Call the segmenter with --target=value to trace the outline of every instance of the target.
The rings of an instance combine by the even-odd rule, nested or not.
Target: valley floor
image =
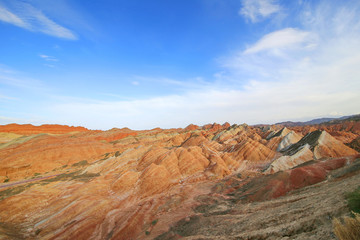
[[[166,233],[159,236],[156,239],[242,239],[324,239],[337,239],[333,232],[332,221],[334,217],[344,216],[349,214],[345,198],[345,194],[354,190],[360,186],[360,162],[358,158],[355,164],[347,168],[335,170],[330,176],[328,180],[301,189],[295,190],[284,196],[273,200],[246,203],[234,202],[219,198],[207,199],[207,202],[217,203],[215,204],[203,205],[199,214],[179,222]]]

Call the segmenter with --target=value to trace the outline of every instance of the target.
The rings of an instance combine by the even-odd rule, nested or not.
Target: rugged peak
[[[198,133],[192,133],[190,137],[186,140],[184,142],[182,145],[184,147],[194,146],[198,146],[202,143],[208,140],[203,136],[204,135],[200,132]]]
[[[281,141],[278,146],[277,149],[278,152],[293,144],[297,142],[301,139],[301,136],[294,132],[295,131],[290,131],[289,133],[285,135],[285,136]]]
[[[275,137],[283,137],[285,136],[290,132],[292,131],[285,127],[277,131],[274,131],[267,136],[267,140],[269,140]]]
[[[225,122],[222,126],[224,128],[229,128],[231,126],[229,122]]]
[[[316,146],[320,137],[321,136],[323,131],[319,130],[317,130],[310,133],[309,133],[301,139],[297,143],[293,144],[288,147],[281,150],[280,152],[281,152],[285,155],[293,155],[303,148],[303,146],[307,144],[309,145],[311,150],[313,150],[315,146]]]
[[[320,130],[316,130],[308,134],[297,142],[282,149],[283,150],[279,151],[285,155],[291,156],[295,154],[303,148],[306,144],[309,145],[310,150],[314,152],[314,157],[318,159],[324,157],[335,157],[358,154],[356,151],[348,147],[325,131]]]
[[[192,124],[189,125],[183,130],[188,131],[193,131],[199,128],[199,126]]]

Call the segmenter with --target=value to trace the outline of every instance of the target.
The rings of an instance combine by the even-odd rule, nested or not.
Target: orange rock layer
[[[287,185],[270,175],[264,177],[271,179],[258,194],[250,200],[268,199],[285,194],[288,191],[323,180],[330,168],[340,167],[346,163],[342,159],[319,162],[316,166],[287,170],[304,162],[329,157],[338,157],[358,154],[355,150],[345,146],[341,140],[324,131],[319,131],[307,136],[305,129],[285,129],[274,127],[253,127],[246,125],[233,125],[227,124],[211,124],[201,127],[190,125],[184,129],[154,129],[146,131],[133,131],[129,129],[113,129],[106,131],[75,130],[71,127],[49,127],[49,133],[69,133],[60,135],[38,134],[40,127],[20,127],[16,130],[16,125],[0,127],[16,133],[37,133],[30,136],[22,136],[0,145],[0,209],[0,236],[33,239],[151,239],[168,229],[170,223],[185,217],[193,209],[196,196],[208,191],[214,183],[232,174],[239,174],[245,177],[264,175],[263,171],[272,167],[267,173],[278,172],[276,176],[287,180]]]

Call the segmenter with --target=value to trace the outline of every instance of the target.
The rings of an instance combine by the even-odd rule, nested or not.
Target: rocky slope
[[[223,199],[246,198],[248,202],[269,200],[283,195],[296,189],[325,180],[330,171],[353,164],[356,158],[338,158],[334,160],[320,161],[328,158],[356,155],[357,151],[344,145],[340,138],[336,138],[322,129],[307,133],[305,128],[284,128],[277,126],[254,127],[246,125],[232,125],[226,124],[210,124],[203,126],[190,125],[183,129],[155,129],[144,131],[134,131],[126,128],[103,131],[95,131],[79,128],[52,126],[33,127],[10,125],[0,127],[7,130],[0,134],[12,134],[9,139],[0,144],[0,214],[0,239],[151,239],[168,231],[170,226],[175,226],[177,221],[190,218],[199,204],[199,196],[212,196],[220,195]],[[223,184],[234,186],[220,191],[213,189]],[[245,183],[245,196],[236,191]],[[291,169],[307,162],[315,165]],[[262,179],[272,179],[269,186]],[[256,180],[265,190],[259,191]],[[235,183],[226,180],[238,178]],[[259,193],[249,197],[255,190]]]
[[[318,162],[302,167],[272,175],[264,176],[249,180],[240,179],[235,176],[223,180],[212,188],[211,193],[196,197],[199,204],[194,210],[193,214],[172,225],[169,231],[156,237],[157,240],[166,239],[285,239],[336,239],[332,231],[332,218],[348,214],[344,194],[357,188],[360,180],[360,158],[349,159],[341,158]]]
[[[360,152],[360,137],[358,137],[352,141],[346,145],[357,151]]]
[[[283,155],[273,161],[269,167],[265,172],[272,173],[282,170],[285,170],[296,166],[313,159],[318,159],[330,157],[337,157],[344,156],[353,155],[357,154],[357,151],[347,146],[333,137],[325,131],[315,130],[299,140],[287,145],[279,150]],[[288,139],[284,138],[283,141]]]

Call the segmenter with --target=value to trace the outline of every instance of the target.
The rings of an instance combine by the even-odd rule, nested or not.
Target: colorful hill
[[[175,239],[182,236],[194,236],[207,239],[226,237],[225,233],[206,232],[206,225],[215,228],[227,222],[233,222],[231,211],[243,211],[236,205],[267,201],[279,207],[282,203],[272,199],[293,194],[300,189],[333,178],[337,181],[354,181],[351,177],[358,177],[358,152],[348,144],[348,140],[358,138],[359,134],[351,123],[343,122],[343,129],[333,125],[326,127],[322,125],[284,128],[277,126],[257,126],[221,124],[210,124],[203,126],[190,125],[183,129],[156,129],[141,131],[115,128],[107,131],[94,131],[83,128],[54,125],[33,126],[12,124],[0,127],[0,136],[7,137],[0,145],[0,239],[120,239]],[[240,228],[230,236],[253,236],[254,232],[241,235]],[[218,217],[206,218],[213,215],[225,216],[226,222]],[[344,138],[346,130],[354,135]],[[192,225],[199,220],[203,226]],[[276,226],[276,218],[269,226]],[[283,205],[289,207],[290,199]],[[191,226],[191,230],[184,226]]]

